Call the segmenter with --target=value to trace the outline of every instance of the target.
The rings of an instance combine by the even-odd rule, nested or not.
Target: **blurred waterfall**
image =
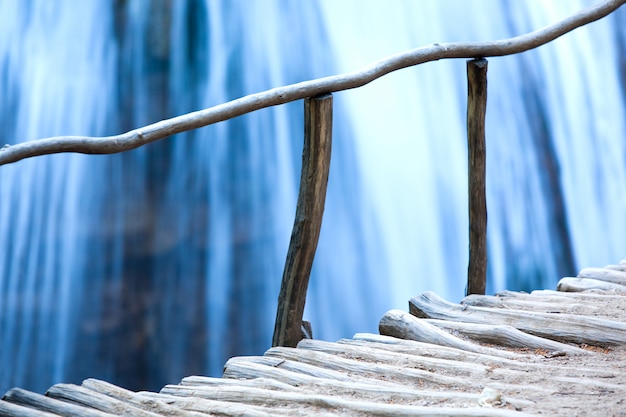
[[[180,135],[122,155],[98,156],[63,154],[34,158],[0,168],[0,394],[14,385],[41,392],[56,382],[78,383],[86,377],[100,378],[133,389],[157,390],[190,374],[218,375],[229,356],[262,353],[270,345],[278,290],[295,210],[303,130],[302,102],[295,102]],[[583,8],[589,1],[549,2],[490,0],[436,2],[354,0],[306,2],[291,1],[147,0],[90,1],[0,0],[0,145],[56,135],[109,135],[278,86],[352,70],[393,53],[435,42],[492,40],[521,34],[553,22]],[[326,210],[305,313],[317,338],[333,340],[364,331],[376,332],[379,318],[390,308],[406,309],[409,297],[428,289],[454,301],[463,297],[467,262],[465,103],[465,60],[435,62],[397,72],[362,88],[335,94],[334,144]],[[623,259],[626,250],[626,9],[535,50],[514,57],[489,58],[489,97],[487,125],[489,237],[489,291],[553,288],[559,278],[586,266],[598,266]]]

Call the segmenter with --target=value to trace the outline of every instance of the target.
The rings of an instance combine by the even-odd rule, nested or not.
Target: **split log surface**
[[[537,372],[544,371],[552,375],[566,377],[571,375],[571,370],[558,364],[554,364],[543,362],[530,362],[523,359],[536,356],[530,355],[521,356],[520,360],[503,358],[476,353],[468,352],[448,347],[438,346],[438,350],[431,351],[426,345],[426,351],[423,350],[426,344],[409,340],[403,340],[390,337],[363,333],[357,335],[352,339],[344,339],[338,343],[361,346],[361,342],[367,342],[366,346],[379,349],[418,355],[430,354],[434,357],[461,361],[474,364],[483,364],[489,369],[501,368],[526,372]],[[620,372],[619,369],[608,371],[604,369],[599,370],[592,368],[577,366],[576,371],[588,377],[611,378]]]
[[[293,389],[293,383],[287,379],[283,380],[282,375],[276,376],[272,374],[272,370],[284,370],[275,366],[271,366],[249,361],[245,362],[249,364],[251,363],[260,369],[269,371],[265,373],[259,372],[257,376],[251,377],[249,376],[245,377],[241,374],[238,376],[231,371],[237,359],[232,357],[233,361],[229,361],[225,367],[224,376],[220,378],[215,377],[197,376],[190,376],[182,379],[180,385],[200,385],[207,386],[230,385],[242,385],[246,386],[288,391]],[[228,375],[226,372],[228,369]]]
[[[478,363],[489,366],[500,366],[512,369],[531,369],[537,367],[546,367],[545,363],[540,365],[526,362],[521,362],[514,359],[521,359],[525,355],[513,354],[512,359],[481,353],[471,352],[463,349],[459,349],[436,344],[426,343],[408,339],[402,339],[389,336],[364,333],[358,333],[351,339],[343,339],[338,343],[347,344],[351,344],[361,346],[364,344],[384,350],[409,354],[461,361],[472,363]]]
[[[450,347],[471,352],[510,358],[515,358],[521,355],[503,350],[495,349],[483,346],[458,338],[443,330],[423,320],[419,320],[416,316],[399,310],[389,310],[381,319],[379,326],[379,330],[382,335],[392,336],[398,338],[412,340],[444,346]]]
[[[410,311],[413,316],[424,318],[429,318],[474,323],[510,325],[522,331],[549,339],[569,343],[599,345],[618,345],[626,343],[626,324],[611,320],[567,314],[555,314],[513,310],[495,309],[459,305],[448,302],[431,292],[426,292],[410,300]]]
[[[557,290],[564,292],[582,292],[590,290],[596,290],[611,291],[616,293],[625,294],[626,292],[626,285],[623,285],[598,279],[588,278],[582,278],[564,277],[557,283]]]
[[[543,349],[549,351],[554,354],[556,352],[562,352],[573,355],[588,354],[591,353],[574,346],[525,333],[509,325],[499,325],[459,322],[446,320],[426,319],[427,322],[443,329],[457,332],[474,340],[493,345],[533,349]]]
[[[12,403],[8,401],[0,400],[0,415],[4,417],[58,417],[58,414],[54,414],[47,412],[41,411],[37,409]]]
[[[439,370],[444,373],[452,371],[456,373],[468,375],[468,377],[484,375],[487,371],[487,367],[480,365],[457,360],[443,359],[430,356],[423,356],[415,354],[408,354],[400,352],[394,352],[372,348],[368,346],[352,346],[340,343],[317,340],[303,340],[298,345],[298,350],[310,350],[317,351],[336,356],[346,358],[354,358],[365,363],[382,363],[403,368],[413,368],[425,370],[430,372]]]
[[[534,311],[548,313],[568,313],[582,315],[602,315],[602,310],[599,305],[594,305],[573,299],[559,296],[551,297],[530,297],[526,298],[516,297],[508,297],[484,295],[471,295],[461,300],[460,304],[469,306],[510,309],[529,311]]]
[[[46,395],[50,397],[98,410],[114,415],[126,417],[158,417],[159,414],[143,410],[124,401],[121,401],[103,394],[72,384],[58,384],[53,386],[47,391]]]
[[[626,272],[615,270],[603,268],[585,268],[580,271],[577,277],[580,278],[589,278],[607,282],[621,285],[626,287]]]
[[[561,301],[568,300],[596,300],[594,301],[603,300],[616,300],[618,299],[623,300],[623,296],[616,294],[610,294],[604,291],[597,292],[589,292],[587,291],[583,293],[563,292],[554,290],[534,290],[530,293],[518,293],[511,291],[503,291],[496,294],[501,297],[525,299],[530,300],[537,299],[538,296],[542,299]]]
[[[306,339],[299,341],[297,348],[273,347],[262,356],[232,357],[226,364],[222,378],[195,376],[184,378],[179,385],[168,385],[159,393],[133,392],[102,381],[87,378],[81,386],[62,384],[52,386],[45,396],[16,388],[7,392],[0,402],[0,417],[101,417],[113,415],[148,417],[156,416],[197,417],[208,415],[264,417],[297,415],[323,417],[336,415],[357,416],[367,415],[458,416],[490,415],[523,416],[518,410],[543,415],[573,415],[572,410],[596,410],[615,414],[626,395],[626,367],[623,363],[624,347],[573,346],[534,336],[502,322],[525,320],[546,328],[546,332],[561,334],[563,319],[568,326],[588,335],[590,324],[614,338],[624,333],[617,320],[625,321],[625,296],[538,291],[531,294],[503,292],[495,296],[474,295],[466,297],[463,305],[447,302],[429,293],[422,294],[419,315],[445,315],[447,320],[417,317],[394,309],[381,318],[381,328],[395,334],[417,338],[424,341],[404,340],[389,336],[360,333],[351,338],[334,342]],[[574,314],[548,312],[578,309],[585,306],[587,315],[606,314],[615,320],[606,320]],[[493,344],[522,347],[515,351]],[[490,401],[498,408],[481,408]],[[466,321],[453,321],[455,316],[465,316]]]
[[[436,384],[451,385],[459,383],[458,379],[421,369],[409,368],[377,363],[369,363],[357,360],[344,358],[322,352],[309,351],[304,349],[282,348],[272,348],[266,352],[266,355],[271,356],[289,359],[294,363],[303,363],[352,375],[357,375],[363,377],[367,377],[380,376],[386,379],[411,384],[415,384],[427,382]],[[479,367],[476,367],[477,372]]]
[[[80,386],[86,388],[97,393],[103,394],[119,401],[128,403],[141,409],[161,415],[172,417],[206,417],[205,414],[187,411],[170,405],[162,401],[157,401],[153,399],[147,398],[136,393],[103,381],[95,379],[86,379]]]
[[[606,269],[607,269],[619,271],[626,272],[626,261],[621,261],[624,263],[617,264],[613,264],[607,265],[603,268]]]
[[[6,393],[3,399],[10,402],[57,415],[64,416],[70,415],[78,417],[108,417],[115,416],[115,414],[106,413],[92,408],[87,408],[77,405],[18,388],[14,388]]]
[[[224,373],[224,378],[236,380],[249,379],[277,379],[283,384],[287,384],[287,389],[282,389],[283,392],[293,391],[293,386],[297,386],[314,380],[333,381],[339,384],[344,382],[348,383],[351,381],[338,372],[325,370],[321,370],[316,367],[306,364],[300,364],[285,360],[281,361],[276,365],[271,365],[257,357],[252,356],[248,357],[240,357],[232,358],[226,363]],[[275,385],[260,383],[258,384],[244,384],[245,386],[272,389],[276,389]]]
[[[260,405],[270,405],[284,407],[295,404],[299,404],[298,415],[302,415],[307,412],[301,405],[328,410],[347,410],[373,416],[388,416],[392,417],[401,416],[464,416],[468,417],[477,416],[501,416],[522,417],[529,416],[526,413],[504,409],[474,408],[458,408],[450,407],[438,408],[379,403],[368,401],[353,400],[327,395],[284,392],[254,388],[236,389],[225,387],[220,390],[206,389],[202,387],[192,387],[176,385],[167,385],[161,393],[178,396],[191,396],[210,399],[217,399],[242,403]]]
[[[326,378],[341,381],[348,381],[352,380],[351,376],[336,370],[321,367],[306,363],[297,362],[280,357],[264,356],[249,356],[247,357],[240,357],[232,358],[226,363],[225,368],[224,377],[229,378],[241,378],[244,374],[243,369],[240,367],[237,374],[232,374],[233,370],[237,364],[244,364],[248,362],[252,362],[260,365],[283,369],[289,371],[319,378]],[[252,371],[252,377],[258,377],[258,367]],[[243,365],[249,371],[250,366]],[[290,383],[290,381],[285,382]]]
[[[191,396],[186,397],[150,392],[139,392],[138,395],[148,400],[157,401],[181,410],[188,413],[198,413],[205,417],[208,415],[212,415],[232,417],[272,417],[278,415],[283,415],[287,416],[292,415],[289,411],[285,412],[278,408],[270,410],[262,406],[257,406],[250,404],[242,404],[230,401],[220,401]]]
[[[451,399],[464,401],[464,405],[475,403],[478,399],[478,394],[450,391],[443,392],[418,389],[406,384],[371,378],[354,378],[349,381],[317,377],[291,370],[287,370],[280,367],[272,367],[247,360],[238,360],[229,363],[227,370],[229,378],[250,378],[268,380],[268,378],[276,378],[291,384],[289,388],[281,392],[315,392],[322,393],[331,391],[336,395],[345,395],[361,399],[384,398],[388,401],[419,399],[442,401]],[[276,389],[271,385],[265,386],[259,385],[255,388]]]

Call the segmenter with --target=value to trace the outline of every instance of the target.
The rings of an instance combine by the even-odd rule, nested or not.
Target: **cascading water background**
[[[189,374],[218,374],[228,356],[261,353],[269,347],[280,280],[295,208],[303,127],[302,102],[295,102],[175,137],[125,154],[108,156],[58,155],[35,158],[0,168],[0,393],[15,385],[41,392],[54,383],[97,377],[134,389],[158,389]],[[352,70],[389,54],[434,42],[491,40],[523,33],[551,23],[585,6],[588,2],[453,1],[385,2],[366,1],[270,2],[184,0],[57,2],[0,0],[0,142],[7,143],[64,134],[109,135],[276,86]],[[377,321],[388,308],[406,309],[408,297],[429,289],[455,301],[463,296],[467,259],[465,104],[465,61],[441,61],[397,72],[362,88],[335,94],[334,147],[325,217],[305,312],[317,337],[332,341],[359,331],[376,331]],[[490,58],[488,124],[489,290],[552,288],[561,276],[573,274],[580,268],[615,262],[626,254],[626,128],[625,123],[626,11],[620,11],[539,49],[515,57]]]

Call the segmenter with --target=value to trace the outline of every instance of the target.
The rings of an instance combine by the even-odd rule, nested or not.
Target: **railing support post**
[[[309,278],[320,232],[325,201],[330,162],[332,139],[332,94],[324,95],[305,99],[304,105],[305,115],[305,129],[300,186],[295,218],[278,300],[278,306],[272,345],[295,347],[303,337],[302,321]]]
[[[486,288],[487,256],[487,212],[485,187],[486,169],[485,120],[487,97],[487,59],[480,59],[467,60],[468,94],[467,116],[468,144],[468,191],[469,225],[469,259],[466,295],[473,294],[485,294]]]

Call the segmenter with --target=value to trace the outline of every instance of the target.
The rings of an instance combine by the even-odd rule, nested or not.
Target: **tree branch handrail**
[[[6,145],[0,149],[0,166],[35,156],[67,152],[90,154],[110,154],[128,151],[173,135],[230,119],[261,109],[320,95],[360,87],[394,71],[432,61],[443,59],[488,57],[509,55],[527,51],[547,43],[577,28],[607,16],[626,2],[626,0],[606,0],[541,29],[511,38],[488,42],[469,42],[437,43],[393,55],[367,65],[356,71],[316,79],[280,87],[249,95],[215,106],[157,122],[119,135],[103,137],[71,136],[61,136],[27,141],[12,145]]]

